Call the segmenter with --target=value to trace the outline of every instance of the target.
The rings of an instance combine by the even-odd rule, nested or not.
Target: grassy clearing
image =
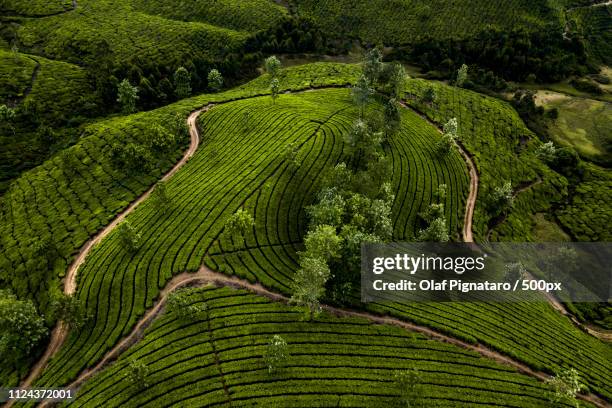
[[[550,134],[557,143],[564,146],[572,146],[583,158],[599,162],[612,162],[610,151],[612,147],[612,137],[609,130],[612,119],[612,107],[610,103],[591,99],[570,97],[562,94],[555,94],[549,91],[539,91],[547,94],[546,98],[540,98],[542,104],[548,109],[557,108],[559,112],[559,117],[553,121],[549,128]]]
[[[231,406],[330,406],[378,406],[398,403],[399,389],[393,382],[394,370],[418,369],[421,385],[419,389],[420,401],[430,407],[449,407],[475,405],[519,407],[548,407],[547,390],[543,384],[467,351],[389,326],[373,325],[361,319],[333,317],[325,314],[310,322],[303,321],[303,311],[298,308],[285,306],[247,292],[225,288],[208,287],[191,293],[190,304],[207,305],[206,311],[191,321],[180,320],[168,312],[149,328],[144,338],[120,357],[118,361],[85,384],[71,406],[80,407],[109,406],[163,406],[170,403],[185,406],[221,406],[231,402]],[[274,374],[269,374],[262,359],[269,339],[275,333],[287,340],[289,357],[284,368]],[[149,387],[141,392],[124,380],[127,366],[133,358],[149,366]],[[223,392],[226,384],[229,397]]]

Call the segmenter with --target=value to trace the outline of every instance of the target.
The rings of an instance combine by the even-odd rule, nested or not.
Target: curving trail
[[[258,295],[264,296],[274,301],[288,303],[290,298],[268,290],[260,284],[212,271],[204,265],[195,273],[184,273],[174,276],[160,292],[159,298],[153,307],[143,315],[131,332],[105,354],[94,367],[84,370],[67,388],[78,388],[83,382],[97,373],[115,360],[126,350],[141,338],[145,330],[162,310],[169,294],[182,287],[189,285],[214,284],[248,290]],[[520,372],[543,381],[551,378],[547,374],[532,369],[528,366],[483,345],[468,343],[436,331],[426,326],[421,326],[395,318],[378,315],[364,311],[350,310],[323,305],[323,309],[332,314],[342,317],[357,317],[366,319],[375,324],[387,324],[418,332],[436,340],[441,341],[474,351],[485,357],[514,368]],[[70,295],[76,291],[76,278],[79,267],[83,264],[91,249],[110,233],[121,221],[150,195],[155,187],[151,187],[122,212],[107,226],[83,246],[77,257],[68,269],[64,283],[64,293]],[[468,166],[470,175],[470,192],[466,205],[463,233],[463,241],[473,243],[472,226],[473,212],[476,200],[479,180],[476,167],[471,157],[462,145],[456,143]],[[59,349],[68,335],[68,328],[60,322],[54,329],[48,346],[43,356],[34,366],[26,379],[20,384],[20,388],[29,387],[42,371],[50,359]],[[161,180],[166,180],[174,175],[195,153],[200,143],[199,132],[197,128],[197,117],[211,108],[216,104],[209,104],[190,113],[187,121],[191,140],[190,146],[182,158]],[[582,394],[578,397],[599,407],[610,407],[608,403],[594,394]],[[418,113],[441,132],[439,127],[424,115],[401,102],[402,106]],[[39,406],[47,406],[50,401],[44,401]],[[10,407],[13,403],[7,403],[5,407]],[[295,93],[305,91],[291,91]]]
[[[468,168],[470,180],[470,184],[468,196],[464,213],[464,222],[462,230],[462,238],[463,242],[470,243],[474,242],[472,229],[473,221],[473,216],[478,193],[479,181],[479,175],[475,164],[470,154],[460,142],[456,140],[455,144],[458,148]],[[418,114],[423,119],[429,123],[437,129],[439,133],[443,133],[442,129],[425,114],[410,106],[404,101],[400,101],[399,104],[403,107],[411,110]]]
[[[76,290],[76,280],[78,269],[85,261],[87,256],[94,246],[101,242],[117,226],[125,219],[127,215],[131,212],[149,196],[156,186],[152,186],[134,201],[124,210],[117,215],[115,219],[82,247],[76,258],[71,264],[68,269],[64,281],[64,287],[63,292],[67,295],[73,295]],[[46,366],[49,360],[61,347],[68,335],[68,328],[61,321],[52,331],[48,346],[43,355],[32,368],[27,376],[20,385],[20,388],[30,387],[35,380]],[[199,135],[196,129],[195,123],[198,116],[201,112],[206,111],[215,105],[210,104],[202,108],[191,113],[188,120],[190,135],[190,146],[181,159],[169,172],[165,174],[161,180],[166,180],[176,173],[195,153],[199,145]],[[10,407],[10,403],[5,406]]]

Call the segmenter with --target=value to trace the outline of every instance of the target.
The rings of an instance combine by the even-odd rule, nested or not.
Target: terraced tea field
[[[323,166],[332,166],[341,157],[343,140],[341,131],[350,127],[357,113],[350,101],[347,89],[306,92],[298,95],[282,95],[274,105],[269,98],[251,98],[218,106],[201,116],[201,138],[204,146],[188,164],[168,182],[168,191],[173,203],[173,211],[164,215],[147,201],[127,218],[142,234],[145,245],[136,254],[126,253],[115,233],[93,250],[79,274],[79,296],[96,317],[91,327],[70,337],[66,346],[41,377],[41,382],[64,383],[86,366],[96,361],[108,346],[127,333],[136,320],[152,302],[172,274],[197,269],[221,232],[227,218],[251,199],[267,192],[266,182],[296,192],[298,203],[307,202],[313,187],[297,189],[303,179],[299,176],[294,178],[286,177],[285,163],[278,159],[285,146],[292,142],[301,144],[306,163],[314,162],[303,169],[319,174]],[[294,254],[291,241],[297,238],[286,233],[288,227],[286,218],[279,217],[279,232],[274,228],[262,236],[261,249],[279,245]],[[406,131],[398,137],[407,143],[411,128],[422,133],[421,143],[433,143],[440,137],[436,130],[417,116],[406,112],[408,118]],[[289,270],[271,271],[258,276],[262,283],[286,292],[290,274]],[[466,185],[465,170],[458,154],[454,158],[462,183],[448,186],[460,198],[463,193],[452,189]],[[412,228],[413,219],[405,219],[401,230]],[[255,214],[260,229],[269,223]],[[405,181],[397,180],[397,189],[408,188]],[[115,297],[119,292],[122,300],[118,302],[109,298],[108,293]],[[420,198],[426,206],[430,198],[427,193]],[[265,262],[266,256],[257,255],[258,262]],[[227,184],[228,179],[236,180],[238,184]],[[444,174],[444,167],[439,167],[438,174]]]
[[[325,314],[311,322],[303,322],[303,310],[275,303],[246,291],[208,286],[191,294],[189,304],[206,305],[206,311],[189,321],[178,319],[170,313],[163,315],[147,331],[143,339],[122,355],[120,359],[84,384],[72,406],[80,407],[109,406],[165,406],[172,403],[187,406],[252,406],[256,404],[266,406],[371,406],[398,403],[399,389],[393,378],[395,370],[417,369],[420,375],[419,402],[432,407],[448,407],[472,405],[530,407],[549,406],[546,388],[540,383],[508,368],[485,359],[472,352],[391,326],[374,325],[364,319],[340,318]],[[289,358],[279,373],[269,374],[262,358],[271,335],[281,335],[287,341]],[[144,393],[124,381],[129,362],[134,359],[143,362],[150,368],[149,376],[150,386]]]

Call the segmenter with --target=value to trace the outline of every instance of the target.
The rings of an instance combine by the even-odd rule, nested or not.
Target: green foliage
[[[242,237],[246,234],[249,229],[253,227],[255,223],[254,219],[250,213],[245,210],[241,208],[228,219],[225,225],[225,231],[229,236],[233,237],[237,235]]]
[[[207,309],[206,303],[193,303],[191,297],[194,292],[194,289],[179,289],[169,295],[166,304],[166,310],[176,316],[179,320],[190,321],[198,319]]]
[[[269,74],[272,79],[277,78],[280,72],[281,68],[281,63],[279,59],[275,56],[271,56],[265,59],[264,65],[265,71]]]
[[[300,266],[294,275],[292,285],[293,294],[291,298],[292,302],[307,306],[309,310],[309,316],[311,319],[321,311],[319,302],[325,293],[325,285],[331,275],[329,267],[325,259],[321,257],[317,257],[316,254],[312,254],[308,253],[300,258]]]
[[[191,75],[186,68],[181,66],[175,71],[174,75],[174,79],[175,95],[180,99],[186,98],[191,95]]]
[[[274,335],[270,340],[267,346],[266,351],[263,357],[269,373],[272,373],[277,371],[286,365],[287,360],[289,356],[288,350],[287,343],[280,335]]]
[[[10,291],[4,290],[0,290],[0,354],[6,364],[21,364],[25,358],[29,357],[38,349],[39,345],[46,337],[48,333],[43,317],[39,315],[33,303],[28,300],[18,300]]]
[[[144,362],[135,359],[130,362],[126,373],[126,377],[129,382],[135,386],[135,388],[142,391],[148,387],[149,381],[148,383],[149,370],[148,366]]]
[[[273,78],[270,83],[270,90],[273,103],[275,103],[279,95],[280,85],[278,78]]]
[[[458,71],[456,76],[455,85],[459,87],[463,87],[466,83],[467,80],[468,82],[468,67],[466,64],[462,64]]]
[[[304,243],[306,250],[305,257],[320,259],[326,262],[339,257],[342,246],[342,239],[337,235],[336,230],[332,225],[317,225],[314,230],[308,232],[304,239]]]
[[[513,206],[514,202],[514,198],[512,186],[510,182],[506,181],[501,185],[496,186],[491,194],[489,198],[490,207],[492,212],[497,215],[501,214],[509,210]]]
[[[16,116],[15,109],[11,108],[10,109],[7,105],[3,104],[4,105],[0,105],[0,121],[3,122],[8,123],[12,122],[15,118]]]
[[[120,239],[122,244],[128,251],[133,252],[137,251],[140,247],[142,243],[142,237],[141,233],[137,231],[135,227],[131,225],[128,221],[123,221],[117,228]]]
[[[362,75],[353,87],[351,91],[354,103],[359,107],[360,113],[360,117],[363,117],[363,112],[370,99],[370,98],[374,91],[370,86],[370,83],[366,76]]]
[[[369,84],[373,84],[377,82],[380,75],[383,69],[382,54],[380,50],[376,47],[366,52],[363,64],[363,74],[365,78]]]
[[[581,406],[576,398],[577,394],[584,388],[577,370],[572,368],[564,370],[558,371],[554,377],[548,381],[552,391],[551,401],[555,403],[562,403],[571,404],[577,408]]]
[[[556,158],[556,149],[552,141],[540,145],[536,152],[537,156],[544,162],[548,164],[553,163]]]
[[[79,330],[89,320],[85,309],[78,298],[73,295],[66,295],[60,292],[53,300],[51,304],[51,308],[54,319],[64,322],[73,330]]]
[[[136,101],[139,99],[138,94],[138,88],[131,85],[129,80],[125,79],[118,85],[117,92],[117,102],[119,102],[121,109],[124,113],[132,113],[136,111]]]
[[[167,187],[167,183],[164,181],[159,181],[156,185],[154,189],[151,194],[151,198],[154,204],[160,211],[165,212],[171,209],[172,205],[172,199],[168,196]]]
[[[301,163],[298,157],[299,146],[291,142],[285,149],[284,153],[282,158],[283,162],[287,163],[287,167],[291,173],[295,173],[299,168]]]
[[[527,275],[527,271],[523,264],[519,262],[514,263],[505,264],[504,281],[505,282],[513,284],[518,280],[524,279]]]
[[[224,80],[220,72],[216,69],[211,69],[208,74],[207,79],[209,88],[214,91],[218,91],[222,88]]]

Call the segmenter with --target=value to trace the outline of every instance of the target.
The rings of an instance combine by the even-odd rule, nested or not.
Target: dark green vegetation
[[[32,0],[25,2],[18,0],[0,0],[0,14],[34,17],[47,16],[62,13],[73,9],[74,4],[72,0]]]
[[[612,17],[612,5],[608,4],[604,6],[592,7],[583,7],[572,10],[567,13],[571,26],[587,40],[587,48],[591,56],[605,65],[612,65],[612,33],[610,20]]]
[[[312,322],[303,322],[303,310],[276,303],[244,291],[222,288],[207,287],[190,293],[188,303],[205,310],[187,320],[168,312],[148,329],[144,338],[125,353],[118,361],[85,384],[73,405],[77,407],[116,406],[163,406],[167,404],[186,406],[225,406],[231,401],[231,406],[251,406],[258,404],[265,406],[399,406],[402,391],[394,380],[394,371],[418,369],[417,385],[410,402],[430,407],[450,407],[474,404],[489,406],[549,407],[547,386],[467,351],[391,326],[374,325],[362,319],[333,317],[325,313]],[[263,358],[272,335],[280,335],[287,343],[288,356],[283,367],[269,374]],[[143,391],[125,381],[130,362],[135,360],[148,368],[146,380],[150,387]]]

